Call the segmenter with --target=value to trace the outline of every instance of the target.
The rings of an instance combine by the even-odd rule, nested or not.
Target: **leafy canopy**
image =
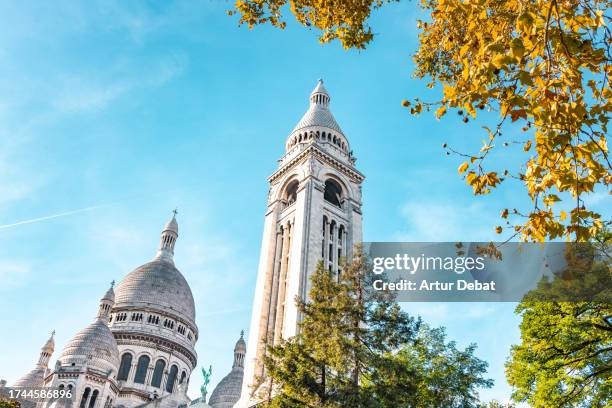
[[[612,284],[612,274],[609,255],[591,250],[581,250],[566,254],[569,267],[552,282],[543,282],[518,305],[516,312],[522,314],[521,333],[521,344],[513,346],[510,357],[506,365],[507,380],[513,388],[513,399],[517,402],[526,402],[536,408],[593,407],[609,407],[612,400]],[[574,302],[557,300],[570,298],[570,292],[586,295],[584,299]],[[579,284],[568,285],[569,280]]]
[[[448,154],[454,153],[466,158],[459,170],[476,195],[485,195],[507,180],[515,180],[523,185],[529,198],[529,210],[503,209],[500,214],[513,235],[519,235],[523,240],[540,241],[562,237],[585,242],[603,229],[606,221],[588,207],[584,196],[608,188],[612,179],[606,136],[610,110],[611,44],[609,0],[421,0],[421,5],[430,18],[418,22],[420,46],[414,58],[417,78],[430,78],[430,88],[441,89],[443,95],[436,101],[402,101],[413,115],[433,108],[440,119],[451,109],[455,109],[464,122],[477,118],[482,110],[496,111],[500,119],[484,128],[484,143],[478,152],[464,153],[444,145]],[[374,38],[368,19],[373,11],[393,1],[386,0],[237,0],[232,14],[240,14],[240,23],[252,27],[266,22],[283,29],[286,25],[281,12],[287,4],[299,23],[319,30],[321,43],[338,39],[345,48],[365,48]],[[491,151],[519,145],[522,160],[509,169],[502,169],[490,164]],[[524,137],[504,138],[501,128],[514,126],[524,131]],[[567,201],[566,210],[560,209],[559,201]],[[495,231],[501,233],[505,230],[500,224]]]

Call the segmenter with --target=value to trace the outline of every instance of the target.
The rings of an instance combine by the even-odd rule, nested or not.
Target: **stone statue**
[[[212,374],[212,366],[209,366],[208,372],[203,366],[201,369],[204,380],[203,384],[200,388],[202,396],[203,401],[205,402],[206,400],[207,390],[207,386],[208,386],[210,382],[210,378]]]

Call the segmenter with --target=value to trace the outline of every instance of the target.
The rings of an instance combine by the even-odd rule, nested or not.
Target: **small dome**
[[[60,361],[62,365],[91,366],[103,371],[110,371],[117,372],[119,365],[119,355],[117,343],[111,331],[102,319],[96,319],[95,321],[75,335],[65,346],[58,360]]]
[[[347,152],[350,150],[348,141],[342,130],[333,115],[329,107],[330,101],[329,94],[320,79],[310,96],[310,104],[308,109],[300,120],[290,133],[286,141],[286,149],[288,150],[297,143],[299,143],[313,140],[312,134],[316,134],[317,141],[322,136],[321,142],[332,142]]]
[[[208,403],[213,408],[232,408],[240,398],[242,387],[244,371],[241,369],[234,368],[228,375],[223,378],[215,388],[212,393]]]
[[[139,267],[130,273],[119,283],[115,292],[115,308],[128,307],[147,307],[156,308],[165,312],[172,311],[195,325],[195,305],[191,290],[186,280],[172,262],[164,259],[158,258]]]
[[[46,367],[37,366],[37,367],[16,381],[12,386],[15,387],[30,387],[35,388],[43,386],[43,382],[47,369]]]
[[[316,105],[310,107],[295,127],[291,133],[295,133],[303,129],[311,127],[324,127],[338,132],[343,133],[340,127],[329,109],[321,107],[320,105]]]

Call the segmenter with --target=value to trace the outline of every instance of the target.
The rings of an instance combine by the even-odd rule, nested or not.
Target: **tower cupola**
[[[244,331],[241,331],[240,337],[235,346],[234,351],[234,357],[233,368],[238,368],[236,367],[243,368],[244,366],[244,360],[246,353],[246,343],[244,339]]]
[[[316,105],[320,105],[324,107],[329,107],[330,97],[326,89],[323,84],[323,80],[320,78],[314,90],[311,92],[310,99],[311,106]]]
[[[110,287],[102,298],[101,297],[97,318],[108,324],[111,311],[113,307],[115,302],[115,298],[114,289],[115,281],[113,280]]]
[[[172,217],[166,224],[161,234],[160,243],[156,257],[171,262],[173,262],[174,249],[176,241],[178,237],[178,224],[176,218],[176,214],[179,212],[175,209]]]
[[[44,345],[41,350],[38,365],[45,368],[47,367],[51,356],[53,354],[55,346],[54,336],[55,334],[55,330],[53,330],[50,337]]]

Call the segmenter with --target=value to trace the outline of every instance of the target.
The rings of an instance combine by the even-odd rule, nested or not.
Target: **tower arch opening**
[[[287,185],[284,196],[287,206],[292,205],[297,199],[297,194],[299,186],[299,181],[297,180],[293,180]]]
[[[341,208],[342,192],[342,188],[339,183],[332,179],[328,179],[325,181],[324,200],[336,206]]]

